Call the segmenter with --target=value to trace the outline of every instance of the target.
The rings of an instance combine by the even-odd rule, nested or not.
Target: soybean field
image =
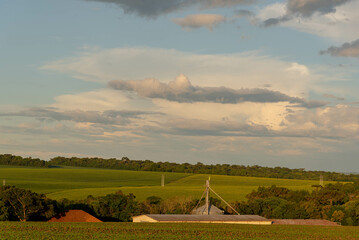
[[[211,178],[211,185],[213,189],[227,201],[244,200],[246,195],[260,186],[270,186],[274,185],[296,190],[302,189],[312,191],[312,185],[318,184],[319,181],[305,180],[281,179],[231,176],[200,174],[170,173],[120,170],[85,168],[37,168],[0,166],[0,181],[5,178],[5,184],[32,190],[34,192],[46,194],[49,198],[57,200],[64,198],[75,200],[83,199],[90,195],[97,196],[101,196],[115,192],[120,190],[126,194],[133,193],[140,202],[150,196],[158,196],[164,199],[172,198],[178,196],[183,196],[195,198],[200,198],[204,190],[205,179]],[[161,188],[161,176],[165,174],[165,186]]]
[[[334,239],[350,240],[359,239],[359,234],[358,227],[326,226],[310,226],[276,225],[263,226],[253,225],[219,224],[211,224],[159,223],[62,223],[28,222],[24,223],[18,222],[0,222],[0,239],[76,239],[134,239],[167,239],[165,240],[201,239],[205,240],[214,239],[230,240],[235,239],[249,239],[256,240],[260,239],[275,240],[279,239],[286,240],[290,240],[299,239],[304,240],[308,239],[315,240],[336,240]]]

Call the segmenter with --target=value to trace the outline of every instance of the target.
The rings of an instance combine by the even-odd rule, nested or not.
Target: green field
[[[40,193],[47,194],[48,198],[57,199],[66,198],[76,200],[83,199],[90,195],[97,196],[101,196],[121,190],[125,193],[134,193],[138,200],[143,200],[150,196],[159,196],[165,199],[178,196],[190,196],[196,198],[200,198],[204,190],[204,184],[209,175],[196,174],[174,173],[146,172],[136,171],[115,170],[82,168],[42,168],[8,167],[0,167],[0,179],[6,179],[6,184],[28,189]],[[304,180],[296,180],[263,178],[215,175],[211,175],[211,187],[227,201],[244,200],[246,195],[259,186],[268,186],[275,185],[292,189],[299,189],[312,190],[312,184],[318,184],[318,181]],[[160,186],[161,178],[161,174],[165,174],[166,184],[164,188]]]
[[[25,223],[15,222],[0,222],[0,239],[173,239],[177,240],[188,239],[267,239],[274,240],[283,239],[288,240],[295,239],[299,239],[303,240],[308,239],[327,240],[342,239],[359,239],[359,231],[358,227],[324,226],[306,226],[276,225],[266,226],[244,225],[222,224],[196,224],[142,223],[41,223],[29,222]]]

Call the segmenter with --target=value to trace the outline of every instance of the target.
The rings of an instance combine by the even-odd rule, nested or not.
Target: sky
[[[36,157],[47,160],[56,156],[119,158],[126,156],[135,159],[184,163],[227,164],[272,166],[346,172],[359,172],[359,10],[359,0],[145,0],[1,0],[0,8],[0,153]]]

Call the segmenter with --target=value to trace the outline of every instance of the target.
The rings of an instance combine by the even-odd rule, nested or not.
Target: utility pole
[[[165,176],[166,175],[162,174],[161,181],[161,187],[164,187],[165,183]]]
[[[6,184],[6,180],[4,178],[3,180],[3,186],[7,185]]]
[[[207,181],[206,179],[206,212],[208,216],[209,214],[209,207],[210,207],[209,203],[209,199],[210,183],[210,177]]]

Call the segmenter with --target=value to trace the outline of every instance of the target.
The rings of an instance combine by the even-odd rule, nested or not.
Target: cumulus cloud
[[[286,117],[285,127],[281,132],[293,135],[305,135],[313,137],[340,138],[356,138],[359,131],[359,108],[341,104],[321,108],[314,111],[307,110],[297,111],[296,113],[290,114]]]
[[[266,55],[257,51],[227,54],[200,54],[184,52],[171,49],[149,48],[121,48],[107,49],[89,48],[79,55],[47,63],[40,69],[56,71],[68,74],[78,79],[106,83],[113,80],[122,79],[133,79],[154,78],[165,81],[181,73],[191,76],[193,84],[213,87],[220,86],[235,88],[257,88],[269,83],[271,84],[271,88],[291,96],[300,97],[305,97],[313,83],[337,79],[336,73],[327,74],[328,68],[317,69],[295,62],[288,62],[278,58]],[[118,105],[126,101],[126,96],[120,98],[112,91],[102,93],[96,92],[85,98],[91,101],[91,106],[100,104],[109,98],[118,100]],[[70,101],[83,101],[82,106],[88,108],[88,104],[81,99],[86,96],[80,95]]]
[[[207,27],[212,32],[213,28],[226,21],[226,19],[224,16],[216,14],[197,14],[195,15],[189,15],[183,18],[176,18],[172,20],[173,22],[177,24],[183,28],[188,30],[191,29],[195,29],[203,27]]]
[[[354,57],[358,58],[359,56],[359,39],[349,43],[344,43],[342,46],[338,47],[333,46],[324,51],[320,51],[320,54],[329,54],[333,56],[342,57]]]
[[[118,80],[109,82],[109,86],[117,90],[130,91],[136,92],[139,96],[151,98],[159,98],[179,102],[212,102],[226,104],[236,104],[242,102],[258,102],[262,103],[287,102],[303,107],[312,108],[323,106],[326,103],[318,101],[312,101],[308,102],[303,99],[286,95],[277,91],[273,91],[266,89],[261,89],[257,88],[253,89],[234,89],[223,87],[203,87],[193,86],[190,82],[184,75],[179,75],[176,80],[168,83],[169,84],[163,83],[155,79],[147,79],[139,81],[132,80],[126,81],[122,81]]]
[[[275,3],[266,6],[257,12],[256,16],[250,18],[252,23],[267,26],[271,26],[279,24],[284,27],[294,29],[298,31],[316,35],[321,37],[330,38],[336,41],[348,42],[359,38],[359,31],[356,30],[359,23],[359,13],[357,10],[359,7],[359,1],[347,1],[346,3],[336,6],[334,12],[325,13],[321,12],[316,12],[308,18],[298,13],[288,14],[288,3]]]
[[[52,151],[82,152],[92,154],[105,151],[110,155],[128,156],[132,158],[148,158],[162,160],[164,148],[171,148],[169,159],[174,151],[183,157],[180,153],[196,151],[203,155],[207,151],[212,154],[222,154],[230,159],[228,151],[233,152],[235,158],[240,154],[255,158],[260,158],[260,154],[274,156],[310,155],[325,152],[342,151],[344,146],[343,142],[354,142],[359,132],[359,112],[357,107],[344,105],[329,106],[313,109],[292,106],[303,104],[302,100],[289,97],[274,91],[265,92],[262,102],[244,102],[223,104],[221,101],[233,101],[241,96],[257,98],[257,89],[208,88],[194,86],[182,75],[174,81],[166,84],[158,81],[150,81],[144,84],[126,86],[130,88],[137,87],[137,91],[144,95],[158,94],[160,98],[144,98],[153,105],[150,111],[101,110],[101,106],[111,106],[115,103],[98,105],[98,110],[76,110],[76,106],[69,107],[63,106],[67,101],[61,98],[61,109],[52,107],[40,107],[11,112],[7,111],[0,114],[0,131],[4,139],[17,139],[20,146],[29,146],[29,149],[46,149]],[[125,93],[132,96],[127,101],[116,108],[131,109],[132,101],[137,101],[135,94]],[[232,98],[220,98],[219,102],[215,102],[217,98],[211,96],[212,91],[220,95],[230,93]],[[190,97],[200,98],[200,101],[189,101],[182,99],[186,94]],[[81,93],[81,97],[95,96],[93,92],[89,94]],[[294,104],[283,101],[276,102],[278,97],[288,101],[292,100]],[[98,96],[96,102],[100,99],[112,102],[111,98],[102,98]],[[275,102],[266,102],[267,96]],[[121,95],[124,93],[117,90],[111,90]],[[168,95],[174,97],[173,101],[167,99]],[[11,141],[9,147],[17,148]],[[152,152],[161,152],[157,155],[151,155]],[[0,144],[4,148],[6,141]],[[80,105],[85,100],[81,98]],[[140,154],[136,157],[133,153]]]
[[[169,13],[185,9],[194,6],[200,9],[205,9],[223,7],[229,7],[241,4],[247,4],[255,2],[255,0],[169,0],[132,0],[86,0],[89,1],[108,3],[116,4],[123,9],[125,13],[134,13],[139,16],[144,17],[151,18],[155,18],[160,15]]]
[[[279,17],[268,18],[264,22],[265,27],[276,25],[282,22],[288,21],[294,17],[298,17],[307,18],[311,17],[315,14],[321,15],[335,12],[337,7],[351,1],[352,0],[288,0],[285,6],[286,10],[285,14]]]
[[[209,120],[192,118],[189,116],[186,118],[178,118],[170,120],[163,126],[168,127],[170,134],[194,136],[199,136],[203,135],[212,136],[255,136],[259,137],[263,136],[272,137],[286,137],[295,139],[302,138],[342,139],[356,139],[359,132],[359,108],[341,104],[315,109],[306,109],[296,110],[291,113],[277,115],[282,118],[280,128],[276,127],[272,127],[269,123],[253,121],[253,117],[249,118],[244,121],[229,119]],[[217,113],[221,116],[221,110]]]
[[[358,139],[359,127],[359,108],[347,105],[341,104],[313,109],[299,108],[293,108],[289,111],[287,107],[283,104],[277,103],[244,103],[232,105],[225,105],[221,106],[215,103],[181,103],[167,102],[163,101],[158,105],[170,116],[166,122],[155,128],[157,132],[165,133],[175,135],[198,136],[245,136],[249,137],[253,136],[262,137],[284,137],[296,139],[303,138],[342,139]]]

